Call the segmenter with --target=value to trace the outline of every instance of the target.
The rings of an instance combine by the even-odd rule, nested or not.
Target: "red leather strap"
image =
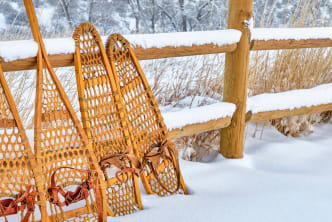
[[[141,169],[141,165],[138,160],[138,159],[134,154],[130,153],[130,148],[128,148],[125,151],[117,154],[112,154],[107,156],[100,161],[100,164],[103,170],[104,170],[112,165],[113,165],[120,169],[120,170],[116,172],[116,176],[117,180],[121,183],[126,183],[128,180],[128,176],[126,179],[122,179],[118,176],[122,174],[130,173],[134,174],[138,176],[143,172],[143,169]],[[128,167],[128,163],[126,162],[128,162],[134,167]]]
[[[53,198],[52,203],[55,204],[60,207],[69,205],[88,198],[89,196],[89,191],[94,188],[93,187],[91,180],[92,172],[98,172],[94,170],[74,169],[76,168],[66,167],[61,167],[56,169],[53,173],[51,177],[51,186],[48,190],[48,191],[52,196]],[[55,177],[56,172],[61,169],[69,169],[81,172],[86,173],[88,174],[88,178],[83,182],[81,186],[77,187],[75,191],[74,192],[70,191],[66,192],[59,186],[56,186]],[[103,208],[101,192],[99,184],[99,180],[97,177],[97,181],[95,189],[96,191],[96,202],[98,210],[98,221],[101,222],[103,221]],[[58,194],[62,195],[65,199],[65,201],[64,202],[60,202]]]
[[[35,203],[36,191],[34,191],[30,193],[31,194],[26,197],[26,204],[27,212],[22,221],[23,222],[28,222],[31,215],[34,211]]]
[[[27,190],[15,200],[16,199],[4,199],[0,201],[0,212],[1,212],[0,216],[4,216],[5,217],[5,221],[8,222],[7,216],[16,214],[20,211],[24,211],[26,207],[27,208],[27,212],[23,219],[22,218],[22,222],[26,222],[28,221],[30,216],[34,211],[36,192],[36,191],[29,192],[31,191],[32,186],[28,186]],[[19,203],[21,203],[20,207]]]
[[[91,175],[92,171],[90,170],[77,169],[69,167],[61,167],[56,169],[53,173],[51,177],[51,186],[48,190],[48,191],[52,196],[53,198],[52,203],[57,205],[61,207],[63,206],[67,206],[73,203],[75,203],[81,200],[88,198],[89,192],[89,191],[92,187],[91,180]],[[74,192],[70,191],[66,192],[59,186],[56,186],[55,177],[56,172],[61,169],[69,169],[85,173],[89,174],[88,175],[87,181],[86,179],[81,186],[77,187],[75,191]],[[65,198],[65,202],[60,202],[58,195],[59,194],[60,194]]]

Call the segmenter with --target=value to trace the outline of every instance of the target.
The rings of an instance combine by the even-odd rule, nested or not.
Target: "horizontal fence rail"
[[[286,117],[310,114],[328,111],[332,110],[332,103],[328,104],[324,104],[308,107],[304,107],[292,109],[277,110],[261,112],[253,114],[251,112],[247,112],[246,117],[246,121],[248,122],[252,122],[268,120],[281,118]]]
[[[133,48],[136,55],[139,60],[144,60],[168,58],[175,57],[190,56],[223,53],[232,52],[236,50],[237,44],[219,46],[212,44],[206,44],[204,45],[200,45],[176,47],[150,48],[146,49],[139,47]],[[303,48],[309,48],[332,47],[332,39],[310,39],[308,40],[267,40],[269,41],[261,40],[255,40],[251,41],[251,51],[264,50],[296,49]],[[36,57],[31,57],[29,58],[16,60],[8,62],[1,62],[4,72],[17,71],[36,69]],[[67,67],[74,66],[74,54],[61,54],[49,55],[49,59],[53,67],[57,68],[60,67]]]
[[[250,50],[256,51],[261,50],[271,50],[290,49],[311,48],[332,47],[332,39],[325,38],[327,39],[316,39],[296,40],[291,40],[293,39],[287,40],[266,40],[268,41],[260,40],[252,40]]]
[[[233,39],[232,41],[228,39],[214,43],[215,40],[198,42],[197,38],[190,38],[190,33],[182,38],[189,38],[190,44],[179,45],[178,41],[178,34],[157,35],[152,35],[146,39],[140,35],[126,36],[130,42],[134,42],[133,48],[139,60],[159,59],[164,58],[188,56],[234,52],[237,48],[241,33],[235,30],[215,31],[216,36],[224,39],[223,35],[230,35]],[[332,47],[332,28],[322,28],[304,29],[254,29],[251,37],[250,50],[269,50],[292,49],[309,48]],[[285,117],[328,111],[332,110],[332,103],[299,107],[291,109],[288,108],[284,109],[254,112],[249,110],[246,114],[246,122],[261,121]],[[208,120],[204,122],[193,122],[180,127],[170,128],[170,134],[171,138],[178,138],[209,131],[229,127],[233,116],[229,115]],[[30,70],[36,68],[36,57],[27,57],[28,58],[18,59],[12,59],[9,61],[0,58],[1,64],[4,72]],[[69,53],[52,53],[48,56],[53,67],[65,67],[74,66],[74,58],[71,52],[71,43],[67,41],[67,46]],[[149,40],[157,42],[161,38],[166,38],[171,40],[169,44],[164,46],[155,46],[144,42]],[[6,42],[0,42],[0,56],[4,55],[1,50]],[[213,33],[209,33],[205,36],[207,38]],[[300,35],[305,36],[305,38],[299,38]],[[12,45],[14,43],[16,41],[11,41]],[[61,42],[60,38],[57,42]]]
[[[246,122],[253,122],[262,121],[287,117],[308,114],[323,112],[332,110],[332,84],[325,84],[310,89],[294,90],[278,93],[261,94],[254,96],[248,98],[246,117]],[[200,112],[195,111],[199,108],[186,109],[188,118],[195,119],[192,113],[196,112],[195,116],[205,116],[206,120],[205,122],[185,124],[180,127],[176,127],[172,126],[172,121],[168,121],[168,113],[163,113],[166,123],[169,127],[171,137],[176,138],[228,127],[231,123],[231,118],[235,109],[231,109],[226,102],[219,103],[219,112],[220,118],[216,118],[216,115],[209,115],[210,105],[200,107]],[[181,111],[173,113],[178,115],[181,119]]]
[[[207,33],[202,38],[208,39],[210,35],[214,34],[224,40],[226,34],[234,37],[233,42],[228,39],[216,43],[215,37],[209,41],[196,41],[193,39],[185,46],[179,45],[177,38],[181,37],[188,38],[193,35],[202,35],[203,32],[190,32],[184,37],[182,32],[180,35],[174,33],[164,36],[166,34],[155,34],[143,40],[148,41],[157,42],[161,37],[175,39],[164,46],[153,47],[155,44],[147,44],[139,40],[145,35],[131,35],[125,36],[133,43],[133,49],[139,60],[161,59],[164,58],[212,54],[233,52],[237,49],[237,45],[240,35],[234,30],[222,30],[211,33]],[[259,50],[271,50],[290,49],[309,48],[332,47],[332,28],[312,28],[308,29],[304,28],[284,29],[283,33],[268,38],[267,33],[273,33],[278,31],[275,29],[254,29],[250,46],[250,50],[256,51]],[[36,68],[36,57],[30,57],[26,58],[8,61],[3,57],[1,62],[4,72],[30,70]],[[53,67],[63,67],[74,66],[74,50],[70,49],[75,45],[69,40],[64,38],[68,49],[63,51],[73,51],[69,53],[50,53],[49,58]],[[299,33],[306,31],[305,39],[298,38]],[[50,44],[61,44],[61,39],[58,39]],[[315,35],[316,32],[323,33],[322,35]],[[27,41],[16,41],[20,44]],[[13,46],[15,41],[9,41]],[[2,56],[0,44],[0,58]],[[0,41],[4,45],[7,43]],[[24,50],[24,43],[22,47]],[[135,44],[135,38],[137,38]],[[29,48],[33,48],[31,45]],[[308,32],[313,34],[308,34]]]
[[[309,48],[332,47],[332,28],[326,28],[255,28],[252,33],[251,39],[250,50],[269,50],[290,49]]]
[[[294,109],[289,109],[268,111],[256,113],[254,114],[250,111],[246,113],[246,122],[255,122],[281,118],[301,115],[310,114],[321,112],[330,111],[332,110],[332,103],[328,104],[324,104],[315,106],[298,108]],[[170,129],[170,138],[174,139],[201,133],[224,128],[230,126],[231,122],[231,117],[223,117],[225,118],[220,118],[202,123],[189,124],[183,127],[174,129]]]
[[[139,60],[145,60],[166,58],[188,56],[201,55],[221,53],[232,52],[237,48],[237,44],[233,44],[229,45],[219,46],[211,44],[204,44],[206,45],[195,46],[168,47],[158,48],[151,48],[145,49],[141,47],[137,47],[133,48],[136,55]],[[2,65],[4,72],[17,71],[30,70],[36,68],[36,57],[31,57],[29,58],[16,60],[8,62],[2,62]],[[49,55],[49,59],[53,67],[57,68],[62,67],[67,67],[74,66],[74,54],[61,54]]]
[[[199,107],[189,108],[185,108],[178,111],[168,112],[163,112],[162,114],[164,118],[165,123],[169,130],[171,138],[177,138],[191,135],[203,132],[224,128],[229,126],[231,122],[232,117],[236,109],[235,105],[231,103],[219,102],[221,103],[216,103]]]
[[[181,128],[173,129],[172,128],[169,132],[171,138],[174,139],[201,133],[224,128],[228,127],[231,123],[231,117],[223,117],[225,118],[221,118],[214,120],[212,120],[202,123],[189,124]]]

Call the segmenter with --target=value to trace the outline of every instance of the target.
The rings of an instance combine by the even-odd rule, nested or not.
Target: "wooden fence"
[[[248,83],[249,61],[249,56],[250,50],[271,50],[290,49],[309,48],[332,47],[332,38],[305,39],[297,40],[293,39],[279,40],[250,40],[250,30],[247,26],[244,21],[249,21],[252,16],[252,1],[244,0],[229,0],[228,28],[242,31],[242,36],[240,41],[236,44],[224,45],[223,46],[211,44],[187,46],[173,47],[169,46],[161,48],[148,48],[136,47],[134,50],[139,60],[156,59],[174,57],[199,55],[221,53],[226,53],[224,92],[224,101],[234,103],[237,107],[233,117],[227,117],[209,121],[204,123],[197,123],[188,125],[170,132],[171,138],[177,138],[212,130],[221,129],[221,147],[220,151],[226,158],[240,158],[243,156],[244,132],[246,122],[268,120],[278,118],[332,110],[332,104],[327,104],[301,108],[269,111],[252,114],[251,112],[246,113],[246,104]],[[28,70],[36,68],[36,57],[23,59],[7,62],[1,62],[4,72]],[[57,54],[49,56],[51,63],[53,67],[65,67],[74,65],[74,58],[73,54]]]

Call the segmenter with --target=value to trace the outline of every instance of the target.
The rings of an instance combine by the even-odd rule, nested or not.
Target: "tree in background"
[[[82,22],[89,22],[95,25],[102,34],[107,34],[117,32],[124,34],[133,33],[149,33],[170,32],[191,31],[214,30],[226,28],[227,20],[227,13],[228,1],[224,0],[107,0],[34,0],[35,5],[42,31],[47,35],[70,35],[74,28]],[[292,0],[254,0],[254,18],[256,26],[273,27],[287,26],[297,24],[309,26],[329,26],[331,22],[332,8],[331,0],[308,0],[304,1]],[[22,38],[27,38],[26,34],[22,35],[19,33],[28,33],[28,22],[25,13],[23,1],[19,0],[0,0],[0,36],[14,36]],[[303,16],[305,12],[311,14]]]

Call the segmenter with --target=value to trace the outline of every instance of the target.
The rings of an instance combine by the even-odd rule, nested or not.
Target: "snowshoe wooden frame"
[[[37,163],[42,166],[42,170],[44,183],[44,192],[49,194],[46,197],[47,203],[51,213],[49,217],[46,217],[48,211],[44,208],[42,212],[42,221],[50,220],[55,221],[106,221],[106,206],[105,187],[102,173],[87,137],[70,103],[68,98],[61,85],[49,61],[42,39],[33,5],[31,0],[24,0],[26,9],[34,39],[38,43],[39,49],[37,57],[37,74],[34,130],[34,148],[37,159]],[[76,186],[83,189],[88,179],[88,183],[93,185],[89,189],[87,197],[85,201],[80,199],[73,200],[74,192],[69,192],[65,194],[66,198],[66,205],[78,201],[77,206],[63,207],[55,203],[54,189],[61,190],[70,186]],[[83,208],[80,204],[84,204]]]
[[[132,142],[135,146],[134,148],[145,170],[144,176],[141,176],[145,189],[150,194],[155,193],[161,196],[169,195],[175,193],[181,193],[188,194],[179,168],[178,156],[175,145],[170,139],[168,135],[168,131],[165,125],[157,103],[151,90],[141,67],[127,40],[119,34],[114,34],[109,37],[106,48],[107,53],[117,85],[120,89],[121,94],[126,112],[129,118]]]
[[[43,183],[40,170],[41,168],[37,163],[32,151],[24,128],[11,93],[5,79],[1,64],[0,66],[0,142],[1,146],[0,155],[1,155],[0,162],[1,169],[0,178],[1,183],[0,188],[1,205],[0,210],[0,217],[5,217],[6,222],[8,216],[16,214],[21,216],[20,221],[26,222],[29,221],[35,221],[36,207],[36,199],[38,194],[40,202],[39,200],[40,212],[45,204],[45,198],[42,187],[43,187]],[[22,198],[18,198],[19,194]]]
[[[107,156],[111,156],[121,162],[120,165],[114,160],[105,168],[101,166],[104,170],[104,175],[107,181],[107,187],[106,191],[107,195],[109,208],[108,215],[113,216],[124,215],[132,213],[138,208],[142,209],[137,173],[139,173],[137,161],[132,159],[137,157],[132,154],[132,145],[129,136],[128,126],[121,96],[115,82],[100,35],[93,25],[87,23],[83,23],[77,27],[73,35],[76,47],[75,54],[75,64],[78,93],[81,115],[84,129],[93,146],[97,157],[101,164],[102,164]],[[126,178],[124,182],[117,176],[108,174],[107,171],[111,165],[126,171],[125,176]]]

